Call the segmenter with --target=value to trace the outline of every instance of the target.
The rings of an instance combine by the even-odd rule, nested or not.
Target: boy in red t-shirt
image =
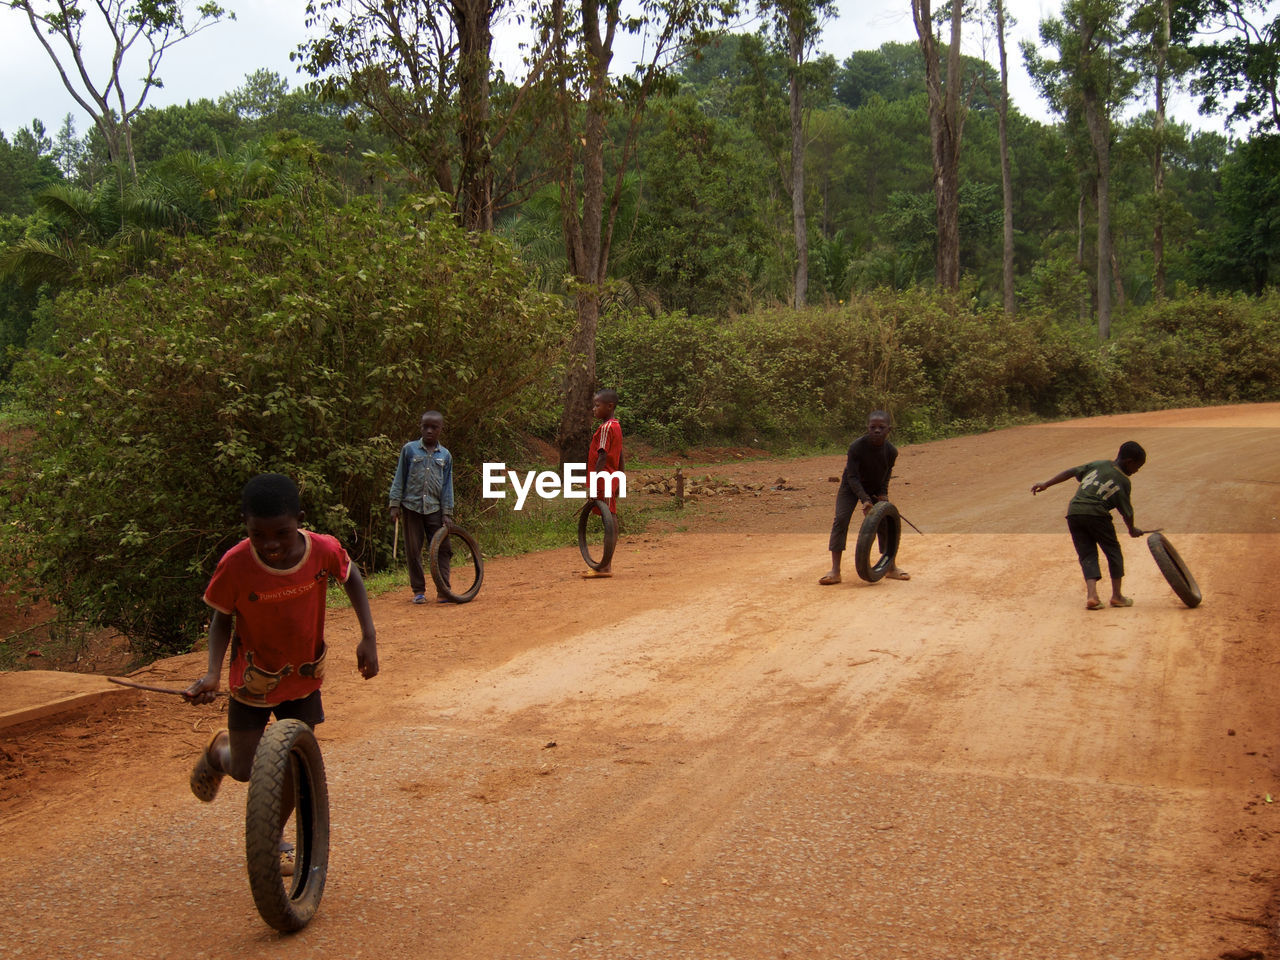
[[[303,516],[296,484],[282,474],[262,474],[249,481],[242,493],[242,512],[248,536],[222,556],[203,597],[213,610],[208,633],[208,672],[183,692],[190,703],[210,703],[219,689],[222,664],[230,645],[228,729],[215,732],[191,773],[190,786],[198,800],[212,801],[225,774],[241,782],[249,780],[254,754],[270,717],[299,719],[313,727],[324,720],[320,691],[325,662],[324,626],[326,589],[330,577],[342,583],[359,621],[362,637],[356,649],[357,668],[366,680],[378,674],[376,636],[363,579],[336,538],[298,529]]]
[[[605,388],[593,396],[593,416],[602,422],[594,433],[589,445],[587,464],[588,473],[611,474],[622,472],[624,464],[622,432],[620,422],[614,415],[618,400],[617,391]],[[589,496],[606,500],[602,493],[607,493],[607,503],[611,513],[617,514],[617,487],[611,482],[602,477],[598,482],[599,490],[593,485]],[[611,577],[611,562],[583,573],[582,578]]]

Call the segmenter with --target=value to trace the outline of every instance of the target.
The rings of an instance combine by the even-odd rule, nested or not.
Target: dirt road
[[[689,508],[685,531],[623,537],[612,581],[581,582],[575,548],[490,563],[480,598],[466,606],[415,608],[399,593],[375,601],[384,674],[366,684],[354,674],[354,619],[336,617],[322,737],[332,801],[333,841],[329,886],[314,922],[294,937],[276,935],[257,918],[245,879],[242,848],[244,787],[230,782],[208,807],[186,792],[187,770],[220,715],[144,694],[102,715],[79,716],[0,739],[0,957],[663,958],[934,958],[938,960],[1215,958],[1233,949],[1280,957],[1271,910],[1280,878],[1280,655],[1275,646],[1280,537],[1280,405],[1121,417],[1007,431],[903,449],[892,497],[926,536],[905,532],[899,559],[911,582],[860,583],[819,587],[840,458],[721,465],[710,473],[793,488],[721,498]],[[1062,517],[1073,483],[1032,498],[1028,487],[1067,466],[1112,455],[1125,438],[1143,442],[1150,460],[1133,481],[1138,525],[1163,527],[1199,580],[1205,603],[1188,611],[1161,579],[1143,541],[1124,539],[1132,609],[1090,612]],[[158,665],[149,680],[196,677],[202,654]]]

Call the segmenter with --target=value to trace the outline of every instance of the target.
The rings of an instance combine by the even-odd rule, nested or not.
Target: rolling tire
[[[1162,534],[1157,532],[1148,536],[1147,543],[1151,553],[1162,574],[1180,600],[1189,608],[1197,607],[1202,600],[1202,595],[1197,583],[1179,554]]]
[[[254,756],[248,790],[245,837],[248,877],[255,904],[264,921],[279,932],[291,932],[301,929],[311,920],[321,900],[327,876],[329,845],[329,816],[327,786],[322,757],[313,731],[302,721],[288,718],[271,724],[264,733]],[[293,786],[295,863],[292,878],[281,874],[280,847],[286,787],[290,780]]]
[[[616,548],[617,538],[617,525],[616,518],[604,500],[588,500],[579,514],[578,523],[578,545],[582,558],[591,570],[597,570],[608,565]],[[601,555],[598,559],[592,557],[588,537],[588,527],[591,517],[597,512],[602,518],[604,533]]]
[[[861,579],[871,583],[878,582],[893,568],[901,538],[902,523],[896,506],[887,501],[878,501],[864,517],[857,539],[854,558],[856,572]],[[877,545],[879,532],[882,527],[886,530],[886,550],[873,565],[870,560],[872,548]]]
[[[447,598],[454,603],[467,603],[476,597],[482,585],[484,573],[483,559],[477,542],[464,528],[450,521],[440,528],[432,538],[429,548],[429,569],[439,594]],[[463,592],[456,592],[443,580],[440,563],[440,550],[449,536],[457,537],[470,551],[474,573],[474,580],[469,588]]]

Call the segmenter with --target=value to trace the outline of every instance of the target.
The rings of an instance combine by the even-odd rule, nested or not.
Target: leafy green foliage
[[[34,209],[33,197],[38,192],[59,182],[62,176],[48,151],[52,144],[44,143],[30,129],[20,129],[11,142],[0,132],[0,214],[30,215]],[[31,126],[37,130],[44,130],[36,120]]]
[[[1184,5],[1197,21],[1196,26],[1213,39],[1192,48],[1198,70],[1191,84],[1191,91],[1202,96],[1202,111],[1227,110],[1229,119],[1247,122],[1262,130],[1277,132],[1280,126],[1280,74],[1277,70],[1277,59],[1280,55],[1280,18],[1265,0],[1198,0]]]
[[[890,409],[903,440],[916,441],[1038,417],[1092,416],[1116,411],[1280,399],[1280,386],[1270,374],[1280,362],[1276,295],[1257,300],[1199,295],[1150,307],[1132,315],[1103,352],[1083,325],[1060,323],[1049,310],[1028,311],[1014,320],[997,306],[974,310],[960,300],[915,292],[866,294],[838,306],[801,311],[779,310],[720,320],[677,314],[614,316],[601,324],[601,379],[619,388],[628,429],[661,446],[725,441],[782,445],[842,439],[861,428],[868,410]]]
[[[1257,135],[1238,149],[1222,166],[1216,229],[1204,232],[1192,246],[1192,258],[1198,281],[1213,290],[1241,289],[1257,295],[1275,281],[1280,263],[1280,225],[1275,214],[1280,207],[1280,134]]]
[[[760,294],[784,295],[785,284],[769,285],[770,275],[785,277],[782,270],[769,270],[773,252],[766,227],[772,211],[765,185],[771,173],[743,140],[740,128],[706,117],[690,97],[682,96],[656,102],[651,109],[657,130],[641,146],[640,172],[645,186],[645,201],[633,236],[620,243],[619,261],[614,267],[641,283],[662,290],[662,303],[669,308],[718,314],[731,307],[742,308],[754,302]]]
[[[82,3],[78,0],[9,0],[7,6],[16,12],[25,13],[31,30],[40,38],[41,45],[55,65],[66,89],[83,109],[92,116],[113,162],[127,167],[131,178],[136,180],[137,169],[130,127],[152,89],[164,86],[158,72],[164,54],[175,45],[214,24],[236,16],[211,0],[195,4],[190,10],[184,0],[123,0],[111,3]],[[109,68],[98,74],[101,67],[83,46],[82,35],[87,19],[91,36],[110,39]],[[133,90],[130,74],[141,68],[140,89]]]
[[[554,402],[554,363],[562,343],[564,317],[557,303],[530,290],[524,270],[499,240],[458,230],[434,199],[416,199],[393,211],[366,202],[339,208],[277,198],[247,205],[241,218],[208,237],[164,240],[149,273],[123,277],[113,285],[64,293],[52,306],[52,349],[29,357],[17,371],[17,393],[26,407],[39,412],[32,443],[21,451],[4,486],[9,510],[6,567],[27,572],[59,607],[129,635],[141,655],[182,650],[204,622],[200,593],[216,559],[239,535],[238,492],[249,476],[268,469],[288,473],[300,483],[310,524],[340,537],[360,563],[376,565],[387,546],[384,498],[398,451],[427,406],[444,410],[459,464],[498,454],[514,435],[549,422]]]
[[[1217,296],[1200,293],[1147,308],[1114,346],[1113,361],[1122,373],[1116,384],[1120,409],[1139,410],[1207,404],[1273,401],[1280,397],[1274,372],[1280,367],[1280,297],[1274,291],[1257,299],[1241,295]]]

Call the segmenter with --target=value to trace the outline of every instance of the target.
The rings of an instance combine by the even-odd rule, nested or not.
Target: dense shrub
[[[920,439],[970,427],[986,426],[1019,415],[1052,412],[1046,400],[1059,388],[1053,363],[1079,359],[1074,348],[1047,323],[1010,321],[998,312],[971,313],[918,291],[861,297],[841,305],[797,311],[781,309],[717,321],[682,314],[613,316],[601,324],[599,366],[601,379],[622,389],[630,428],[660,444],[723,441],[809,442],[843,437],[860,427],[869,411],[882,406],[893,412],[903,439]]]
[[[203,583],[223,550],[239,536],[239,489],[253,473],[278,469],[299,481],[311,526],[337,535],[368,565],[385,539],[385,498],[399,446],[416,435],[419,414],[430,405],[446,412],[449,444],[461,462],[495,454],[518,435],[553,422],[556,365],[562,349],[564,314],[558,303],[529,289],[525,272],[499,240],[461,231],[428,200],[417,199],[393,211],[361,204],[335,209],[272,200],[250,208],[243,221],[209,238],[171,240],[147,273],[96,289],[65,294],[52,305],[50,350],[33,355],[17,369],[16,389],[25,407],[38,412],[35,437],[8,480],[8,569],[27,570],[57,605],[128,634],[142,655],[184,649],[201,627]]]
[[[915,441],[1027,419],[1090,416],[1119,411],[1280,399],[1280,325],[1277,320],[1280,297],[1228,298],[1197,295],[1144,308],[1117,325],[1117,337],[1099,348],[1090,325],[1062,326],[1046,311],[1009,318],[998,308],[975,309],[957,300],[913,290],[861,296],[843,304],[799,311],[778,310],[719,320],[677,314],[609,316],[601,323],[599,365],[601,379],[621,389],[629,429],[661,445],[709,442],[809,442],[840,439],[860,430],[870,409],[885,407],[894,415],[899,439]]]
[[[1238,295],[1216,296],[1198,293],[1144,309],[1133,324],[1127,324],[1112,346],[1116,364],[1123,375],[1119,386],[1123,408],[1136,410],[1218,403],[1254,402],[1278,399],[1280,392],[1280,297],[1273,292],[1259,298]]]

